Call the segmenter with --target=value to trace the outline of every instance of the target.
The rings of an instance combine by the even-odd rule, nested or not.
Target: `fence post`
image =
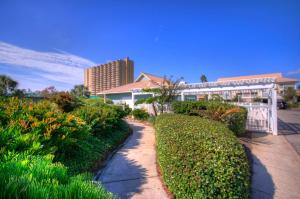
[[[273,135],[278,135],[278,126],[277,121],[278,123],[277,114],[277,92],[275,88],[272,88],[272,109],[271,107],[272,115],[272,131]]]

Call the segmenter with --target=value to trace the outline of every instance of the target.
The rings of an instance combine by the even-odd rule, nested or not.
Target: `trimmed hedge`
[[[172,108],[174,113],[198,116],[211,119],[225,123],[231,131],[233,131],[236,135],[240,135],[244,134],[246,130],[247,112],[246,108],[236,106],[231,104],[214,101],[177,101],[172,104]]]
[[[232,132],[222,123],[199,117],[174,114],[164,114],[157,117],[155,124],[156,132],[158,161],[164,181],[170,191],[174,194],[175,198],[249,198],[250,178],[250,172],[247,158],[244,149]]]

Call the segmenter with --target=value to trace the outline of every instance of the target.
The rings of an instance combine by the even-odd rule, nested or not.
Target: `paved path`
[[[133,129],[133,133],[122,148],[117,152],[102,171],[98,179],[99,179],[107,190],[122,198],[126,198],[161,199],[168,198],[166,193],[164,190],[156,169],[155,133],[154,130],[151,126],[147,126],[137,122],[128,122]]]
[[[257,133],[252,133],[246,138],[240,138],[250,150],[252,159],[252,198],[257,199],[266,198],[295,199],[300,198],[300,157],[290,144],[285,138],[284,136],[274,136],[269,134]]]
[[[287,140],[293,147],[298,153],[300,156],[300,109],[295,109],[291,110],[279,110],[278,113],[278,128],[279,134],[284,135],[284,136]]]

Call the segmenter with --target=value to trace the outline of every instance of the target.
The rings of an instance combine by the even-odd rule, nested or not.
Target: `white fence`
[[[246,108],[248,112],[247,118],[246,129],[252,131],[270,132],[270,124],[271,118],[270,116],[271,108],[268,104],[260,103],[235,103],[235,105],[241,106]]]

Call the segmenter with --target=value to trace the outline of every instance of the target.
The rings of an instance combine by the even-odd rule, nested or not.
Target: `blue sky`
[[[218,77],[280,72],[289,77],[300,78],[300,1],[296,0],[268,1],[245,1],[212,1],[187,1],[117,1],[53,0],[49,1],[15,0],[0,0],[0,74],[7,74],[18,80],[23,88],[41,89],[52,84],[59,89],[69,89],[75,84],[83,82],[83,68],[96,63],[103,63],[128,56],[135,61],[135,77],[142,71],[159,75],[172,75],[176,77],[184,77],[187,82],[198,82],[201,74],[206,74],[210,81],[215,81]]]

